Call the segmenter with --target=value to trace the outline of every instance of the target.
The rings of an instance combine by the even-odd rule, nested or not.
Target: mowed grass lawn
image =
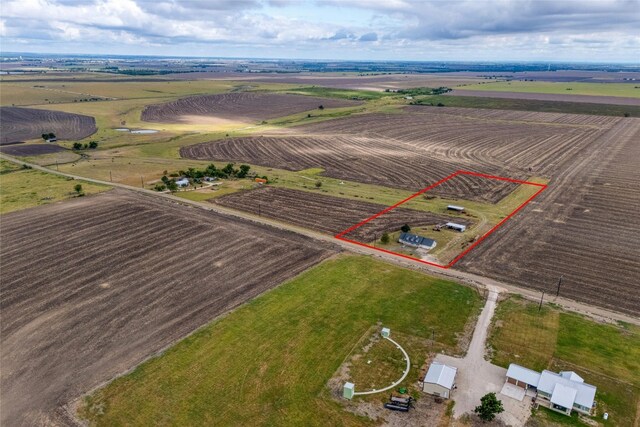
[[[557,372],[561,370],[573,370],[583,377],[585,381],[596,386],[597,419],[606,425],[633,426],[637,420],[640,401],[640,328],[629,325],[602,324],[576,314],[567,313],[546,304],[539,313],[537,304],[528,303],[513,296],[498,306],[489,342],[493,352],[493,363],[505,367],[512,362],[537,370],[549,369]],[[540,410],[536,416],[547,421],[571,425],[582,425],[578,418],[558,417],[545,410]],[[609,412],[609,420],[604,422],[601,415],[605,412]]]
[[[109,186],[98,185],[76,180],[72,180],[59,176],[30,169],[9,170],[3,165],[11,163],[3,160],[0,175],[0,210],[1,214],[75,197],[77,197],[74,187],[78,184],[82,184],[82,191],[85,196],[108,190]]]
[[[575,82],[550,82],[498,81],[496,82],[474,84],[455,88],[460,91],[469,90],[498,91],[503,92],[537,93],[554,94],[579,95],[600,96],[614,96],[621,97],[640,98],[640,89],[638,83],[597,83]]]
[[[432,327],[437,329],[436,340],[453,349],[466,323],[474,318],[483,303],[475,290],[361,256],[342,255],[331,259],[252,301],[183,340],[160,356],[144,363],[129,374],[114,381],[88,398],[79,413],[95,425],[300,425],[308,426],[347,425],[368,425],[371,421],[344,411],[337,402],[329,398],[326,384],[363,335],[379,322],[396,331],[430,339]],[[409,356],[425,360],[426,354]]]

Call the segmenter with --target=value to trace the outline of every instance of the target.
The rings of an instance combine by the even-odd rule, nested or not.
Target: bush
[[[322,186],[322,182],[320,181],[316,181],[315,183],[315,187],[318,188],[320,188]]]
[[[161,192],[165,190],[167,188],[165,184],[157,183],[154,188],[156,191]]]
[[[82,186],[81,184],[76,184],[74,187],[74,189],[78,196],[80,196],[84,195],[83,191]]]
[[[409,232],[411,229],[411,228],[408,224],[404,224],[401,228],[401,231],[405,233]]]
[[[388,244],[390,240],[390,237],[388,233],[386,232],[384,232],[381,237],[380,241],[384,244]]]

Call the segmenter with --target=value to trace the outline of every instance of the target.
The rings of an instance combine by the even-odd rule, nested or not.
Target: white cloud
[[[24,48],[25,41],[32,40],[34,48],[44,49],[77,48],[139,53],[143,47],[160,47],[165,53],[178,52],[186,54],[214,49],[230,56],[237,56],[244,52],[259,52],[261,56],[311,56],[329,58],[353,58],[368,54],[378,59],[484,59],[500,54],[500,59],[538,59],[543,56],[549,59],[597,60],[601,58],[639,61],[640,4],[638,0],[575,1],[497,0],[490,2],[466,0],[443,1],[407,0],[323,0],[319,1],[263,0],[223,0],[209,1],[187,0],[81,0],[77,1],[29,0],[3,0],[0,31],[3,36],[3,49],[7,50],[14,46]]]

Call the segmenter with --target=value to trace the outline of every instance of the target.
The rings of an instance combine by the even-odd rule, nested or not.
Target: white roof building
[[[537,387],[540,379],[541,374],[540,373],[521,366],[516,364],[510,364],[506,374],[507,377],[511,379],[516,380],[521,387],[528,388],[524,386]]]
[[[438,362],[432,362],[423,381],[423,391],[427,392],[434,395],[449,398],[450,393],[455,384],[455,377],[458,369]]]
[[[510,364],[506,374],[507,382],[525,389],[536,389],[537,396],[549,402],[549,407],[554,410],[564,413],[568,415],[574,410],[590,415],[594,403],[596,391],[596,387],[585,383],[582,377],[572,371],[564,371],[557,373],[551,371],[545,370],[540,373],[523,367],[516,364]]]
[[[570,371],[566,371],[559,374],[547,370],[543,370],[538,386],[538,393],[548,398],[552,403],[556,403],[552,400],[567,399],[572,398],[572,404],[567,406],[559,405],[571,409],[572,407],[583,412],[590,412],[595,399],[596,387],[585,383],[580,376]],[[575,395],[567,391],[567,387],[575,390]],[[558,385],[562,386],[556,390]]]

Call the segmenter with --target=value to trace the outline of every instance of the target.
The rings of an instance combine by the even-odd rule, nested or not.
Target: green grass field
[[[476,84],[472,84],[456,88],[461,91],[468,90],[532,93],[577,95],[600,96],[611,96],[635,98],[640,98],[640,84],[636,83],[600,83],[578,82],[548,82],[536,81],[532,82],[518,81],[497,81],[495,82],[485,82]]]
[[[437,279],[361,256],[339,256],[329,260],[250,302],[185,339],[158,357],[145,362],[131,373],[114,381],[89,397],[80,413],[93,425],[292,425],[319,426],[368,425],[368,421],[343,411],[340,404],[329,398],[327,383],[364,334],[379,322],[400,333],[428,339],[435,328],[437,343],[455,352],[458,336],[469,321],[473,322],[482,304],[476,291],[448,281]],[[411,358],[424,362],[428,354],[411,354]]]
[[[0,175],[0,214],[55,202],[77,196],[73,186],[81,184],[84,195],[95,194],[109,189],[109,187],[70,179],[39,171],[28,169],[11,170],[10,162],[2,160],[2,167]]]
[[[512,296],[498,306],[494,320],[494,326],[488,341],[493,352],[493,363],[505,367],[512,362],[537,370],[548,369],[555,371],[574,370],[589,383],[596,386],[597,418],[602,422],[602,414],[607,411],[611,417],[604,425],[619,426],[634,426],[640,401],[640,328],[635,326],[602,324],[581,316],[562,311],[546,304],[539,313],[537,305]],[[576,418],[559,417],[542,408],[535,417],[564,425],[585,425]]]

